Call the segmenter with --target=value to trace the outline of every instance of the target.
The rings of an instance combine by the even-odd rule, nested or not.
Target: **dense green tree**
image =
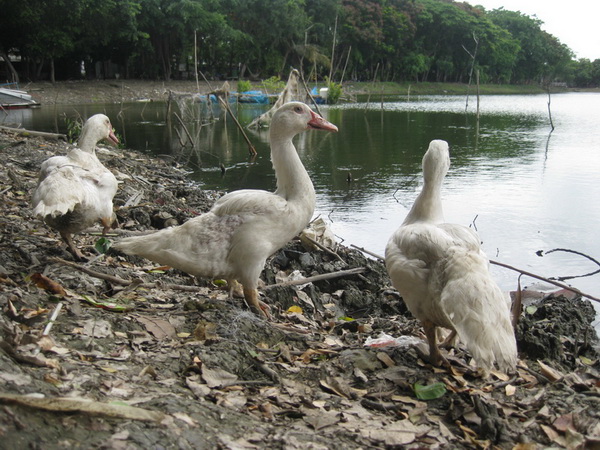
[[[572,57],[571,51],[554,37],[541,29],[542,22],[537,18],[528,16],[519,12],[509,11],[502,8],[488,12],[490,19],[496,24],[507,31],[519,42],[520,48],[517,54],[516,64],[514,66],[512,80],[517,82],[532,83],[539,83],[560,75],[566,64]]]
[[[320,78],[344,79],[371,80],[377,70],[379,80],[453,81],[468,82],[476,70],[482,82],[539,83],[547,84],[557,81],[571,81],[580,87],[599,85],[598,61],[575,61],[570,49],[541,28],[542,21],[519,12],[497,9],[488,12],[482,7],[451,0],[105,0],[101,2],[90,0],[0,0],[0,67],[6,79],[46,77],[50,79],[80,76],[80,64],[84,60],[88,76],[160,77],[167,80],[173,77],[195,77],[196,68],[208,77],[219,78],[235,77],[266,78],[277,75],[285,79],[291,67],[301,68],[304,74]],[[12,66],[13,57],[22,59]]]

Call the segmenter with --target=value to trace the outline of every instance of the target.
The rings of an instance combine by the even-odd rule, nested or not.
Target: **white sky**
[[[600,17],[600,1],[595,0],[475,0],[466,0],[469,4],[482,6],[489,10],[503,7],[507,10],[517,11],[530,16],[534,15],[543,22],[542,29],[558,38],[562,43],[566,45],[575,53],[577,58],[587,58],[591,60],[600,59],[600,31],[598,26]]]

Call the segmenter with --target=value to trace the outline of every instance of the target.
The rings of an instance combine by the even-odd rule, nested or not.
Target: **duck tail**
[[[517,363],[517,352],[516,341],[510,317],[509,299],[503,293],[489,273],[487,258],[482,254],[460,248],[451,252],[447,260],[445,273],[446,279],[442,293],[442,303],[460,338],[465,344],[480,367],[486,370],[492,369],[495,362],[501,370],[508,372],[514,371]]]

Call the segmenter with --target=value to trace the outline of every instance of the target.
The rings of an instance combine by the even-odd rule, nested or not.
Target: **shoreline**
[[[222,87],[223,81],[203,82],[173,80],[169,81],[127,80],[72,80],[53,83],[47,82],[20,83],[19,88],[28,92],[43,105],[94,103],[114,103],[146,100],[155,101],[166,101],[169,91],[192,94],[198,93],[203,94]],[[359,95],[385,96],[424,95],[467,95],[476,95],[477,86],[457,83],[445,83],[343,82],[343,96],[353,98]],[[479,95],[542,94],[548,92],[539,85],[479,85]],[[585,90],[560,87],[553,87],[550,93],[577,92],[600,92],[600,89]],[[262,89],[262,82],[253,82],[253,88]],[[231,89],[235,91],[235,82],[230,82]]]

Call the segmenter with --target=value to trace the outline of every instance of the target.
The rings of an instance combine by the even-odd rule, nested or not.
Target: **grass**
[[[411,83],[405,82],[401,83],[387,82],[372,83],[370,82],[346,82],[344,85],[344,91],[355,94],[390,95],[407,95],[410,88],[410,95],[465,95],[468,89],[471,94],[476,94],[477,87],[471,84],[470,89],[467,84],[457,83],[433,83],[429,82]],[[544,88],[538,85],[507,85],[483,84],[479,86],[479,91],[481,95],[500,94],[538,94],[546,92]],[[569,90],[566,88],[553,88],[553,92],[564,92]]]

